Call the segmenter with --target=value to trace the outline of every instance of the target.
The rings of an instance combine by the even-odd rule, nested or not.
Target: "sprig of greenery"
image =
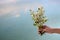
[[[31,10],[30,11],[33,21],[34,19],[34,24],[32,25],[42,28],[43,24],[48,21],[47,20],[46,16],[44,16],[44,12],[45,12],[42,6],[39,8],[37,8],[39,9],[35,12]]]
[[[32,18],[34,21],[34,25],[38,26],[39,25],[37,24],[42,25],[47,21],[46,16],[44,16],[44,12],[43,7],[38,8],[38,10],[39,11],[35,12],[31,10],[30,10]]]

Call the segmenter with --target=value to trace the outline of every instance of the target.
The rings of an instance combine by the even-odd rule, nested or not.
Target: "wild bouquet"
[[[34,19],[34,24],[32,25],[39,27],[39,28],[43,28],[44,23],[48,20],[47,19],[45,15],[44,14],[45,11],[43,7],[41,6],[42,7],[38,8],[39,9],[35,12],[31,10],[30,11],[33,21]],[[44,33],[40,32],[41,35],[45,33],[43,32]]]

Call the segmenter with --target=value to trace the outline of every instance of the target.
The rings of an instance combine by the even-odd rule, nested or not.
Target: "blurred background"
[[[40,5],[44,5],[43,6],[45,10],[45,15],[47,16],[48,20],[46,23],[46,25],[48,25],[50,27],[56,28],[60,28],[60,0],[0,0],[0,40],[60,40],[60,34],[50,34],[46,33],[42,36],[41,37],[38,33],[37,27],[33,26],[33,21],[30,15],[29,9],[30,10],[31,9],[35,11],[36,11],[39,6],[40,8]]]

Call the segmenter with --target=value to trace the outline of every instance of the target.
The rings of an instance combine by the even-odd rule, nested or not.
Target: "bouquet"
[[[34,19],[34,24],[32,25],[39,27],[39,28],[43,28],[44,23],[48,20],[47,19],[45,15],[44,14],[45,11],[43,7],[41,6],[42,7],[38,8],[39,9],[35,12],[31,10],[30,11],[33,21]],[[41,35],[45,33],[43,32],[44,33],[40,32]]]

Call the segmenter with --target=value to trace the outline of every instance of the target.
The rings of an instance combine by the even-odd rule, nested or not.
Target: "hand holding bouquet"
[[[46,16],[44,14],[44,10],[42,6],[39,8],[37,8],[39,9],[35,12],[31,10],[30,10],[32,18],[33,18],[34,22],[34,24],[32,25],[39,27],[41,29],[42,29],[44,24],[47,20]],[[44,32],[41,31],[40,34],[42,35]]]

